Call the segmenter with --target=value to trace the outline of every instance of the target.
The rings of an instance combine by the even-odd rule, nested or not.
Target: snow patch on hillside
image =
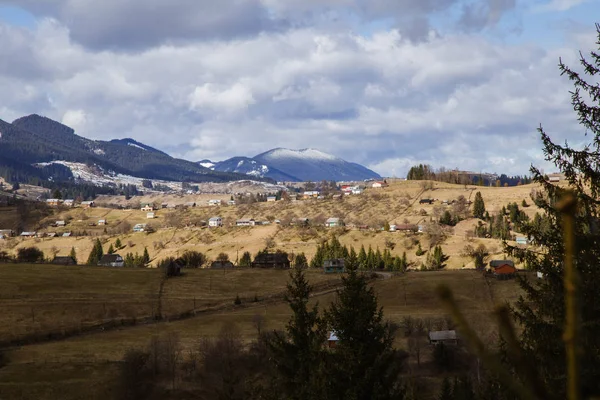
[[[130,146],[138,148],[143,150],[146,151],[147,149],[137,144],[131,142],[127,142],[127,145]]]

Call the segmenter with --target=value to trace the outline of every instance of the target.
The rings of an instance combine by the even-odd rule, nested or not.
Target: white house
[[[133,228],[133,232],[144,232],[146,229],[147,225],[145,224],[135,224]]]
[[[388,182],[381,181],[377,181],[372,184],[372,188],[382,188],[390,186],[386,183]]]
[[[95,202],[93,201],[83,201],[81,204],[82,207],[87,208],[95,207]]]
[[[277,196],[268,196],[267,198],[267,202],[275,202],[277,198],[275,197]]]
[[[236,226],[252,226],[256,225],[256,221],[253,219],[241,219],[236,221]]]
[[[340,218],[330,218],[325,222],[325,226],[329,228],[338,227],[342,226],[343,224]]]
[[[106,225],[107,223],[105,219],[102,219],[98,220],[98,221],[97,225],[102,226],[102,225]]]
[[[153,211],[153,209],[152,205],[148,204],[145,205],[145,206],[141,208],[141,211],[145,212],[149,212]]]
[[[61,221],[56,221],[55,224],[56,227],[62,227],[66,226],[66,222],[63,220],[59,220]]]
[[[63,203],[63,205],[69,207],[73,207],[74,205],[74,200],[72,199],[65,199]]]
[[[211,206],[220,206],[221,204],[221,200],[219,199],[212,199],[208,201],[208,205]]]
[[[220,217],[213,217],[209,219],[209,224],[208,222],[209,227],[221,227],[222,225],[222,218]]]

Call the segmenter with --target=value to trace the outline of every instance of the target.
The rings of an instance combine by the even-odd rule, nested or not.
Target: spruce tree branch
[[[437,287],[437,292],[443,304],[454,320],[462,336],[464,336],[466,343],[470,346],[472,351],[479,356],[486,367],[498,376],[499,380],[504,384],[516,395],[523,400],[547,400],[549,398],[539,397],[533,388],[523,385],[516,380],[502,364],[499,358],[486,350],[484,344],[469,324],[459,308],[450,289],[445,285],[441,285]]]

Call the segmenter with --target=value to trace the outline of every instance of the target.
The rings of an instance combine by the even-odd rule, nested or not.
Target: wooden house
[[[264,252],[257,255],[252,263],[252,267],[257,268],[269,268],[290,269],[290,262],[286,253],[277,252],[273,253]]]
[[[446,344],[458,344],[458,338],[457,334],[455,330],[444,330],[442,331],[430,331],[428,335],[430,344],[437,344],[441,343]]]
[[[125,266],[124,265],[124,260],[120,255],[116,254],[106,254],[104,255],[103,255],[98,263],[98,266],[121,267]]]
[[[511,260],[493,260],[488,263],[492,270],[492,274],[499,280],[512,279],[516,275],[517,271],[513,261]]]
[[[57,265],[76,265],[77,263],[75,259],[73,257],[69,256],[55,256],[51,263]]]

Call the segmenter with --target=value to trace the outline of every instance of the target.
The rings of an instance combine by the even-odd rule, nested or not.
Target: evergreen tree
[[[368,285],[366,278],[354,269],[349,269],[347,276],[342,278],[343,288],[338,291],[337,299],[332,304],[326,314],[329,325],[336,333],[339,340],[332,356],[331,365],[328,365],[328,399],[354,399],[358,400],[379,399],[402,399],[403,395],[399,379],[401,365],[393,346],[394,339],[392,329],[388,323],[383,321],[383,310],[379,307],[374,289]]]
[[[285,334],[276,331],[269,343],[274,368],[276,372],[275,383],[278,398],[303,400],[323,398],[322,392],[323,388],[321,381],[320,367],[324,360],[323,346],[326,340],[326,327],[319,315],[317,304],[310,308],[308,306],[309,297],[312,290],[305,277],[302,269],[294,268],[290,273],[291,281],[287,286],[287,291],[285,299],[292,311],[292,315],[287,325]]]
[[[345,264],[346,268],[357,268],[359,267],[359,263],[358,256],[354,248],[355,247],[351,247],[349,252],[349,256],[345,259]]]
[[[401,260],[401,264],[402,272],[406,271],[406,270],[408,267],[408,263],[406,253],[407,252],[403,252],[402,258]]]
[[[149,253],[146,247],[145,246],[142,258],[142,264],[144,265],[148,265],[150,261],[150,258]]]
[[[304,268],[308,267],[308,262],[306,257],[304,253],[300,253],[295,257],[294,262],[294,266],[297,268]]]
[[[109,247],[108,252],[107,250],[107,254],[111,254],[115,253],[115,251],[112,243]]]
[[[445,377],[442,383],[442,387],[440,392],[440,396],[437,398],[440,400],[454,400],[454,397],[452,389],[452,385],[447,377]]]
[[[367,269],[367,256],[364,245],[361,245],[361,248],[358,255],[358,265],[360,269]]]
[[[239,266],[242,267],[250,267],[252,263],[251,254],[251,253],[247,251],[245,252],[244,252],[239,262]]]
[[[444,254],[442,250],[441,246],[437,245],[433,250],[429,252],[426,263],[429,269],[435,270],[444,268],[446,264],[445,263],[449,257]]]
[[[481,194],[482,193],[478,191],[475,196],[475,198],[473,204],[473,215],[475,218],[484,219],[485,213],[486,213],[485,204]]]
[[[539,128],[546,160],[553,163],[564,174],[568,187],[577,198],[578,208],[574,224],[576,250],[572,256],[578,276],[577,298],[579,302],[580,318],[579,347],[586,350],[581,352],[580,365],[581,399],[600,395],[600,302],[597,297],[600,284],[598,265],[600,257],[599,205],[600,197],[600,165],[597,160],[600,149],[600,106],[598,102],[600,90],[597,82],[587,83],[586,78],[565,65],[560,61],[561,74],[567,75],[574,83],[575,88],[572,93],[572,104],[586,135],[593,135],[591,143],[580,149],[571,148],[569,144],[556,145],[543,129]],[[544,187],[545,195],[535,198],[536,205],[541,208],[547,221],[542,229],[540,218],[537,223],[526,224],[523,232],[533,239],[536,244],[544,248],[543,252],[524,252],[529,269],[544,273],[544,279],[535,282],[524,279],[519,281],[524,293],[515,306],[514,313],[522,328],[521,343],[527,355],[552,394],[559,398],[566,398],[566,369],[563,330],[565,323],[565,293],[563,280],[565,252],[563,233],[561,229],[561,216],[555,205],[564,193],[565,189],[550,183],[539,169],[532,167],[533,180]],[[600,75],[600,54],[591,53],[592,62],[581,56],[584,73],[596,81]],[[600,42],[600,25],[596,25],[599,46]],[[588,98],[593,99],[593,104],[586,104]],[[515,248],[512,253],[520,254]]]
[[[88,265],[97,265],[100,260],[104,254],[103,251],[102,245],[99,239],[97,239],[92,250],[89,255],[87,262]]]
[[[77,257],[76,252],[74,247],[72,247],[69,255],[75,262],[77,265]]]
[[[120,238],[117,238],[115,242],[115,247],[117,250],[122,248],[122,246]]]

